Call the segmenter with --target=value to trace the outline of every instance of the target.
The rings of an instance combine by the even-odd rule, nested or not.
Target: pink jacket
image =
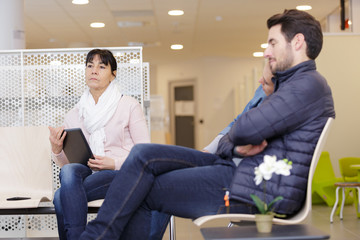
[[[138,143],[149,143],[150,141],[149,131],[147,127],[147,124],[142,111],[141,106],[134,98],[127,96],[123,96],[119,101],[118,106],[113,116],[105,126],[106,142],[104,143],[105,155],[115,160],[115,169],[119,170],[133,146]],[[81,128],[87,140],[89,139],[89,134],[83,124],[83,119],[79,119],[78,109],[75,107],[66,114],[64,124],[65,128]],[[53,154],[53,158],[56,164],[61,167],[69,162],[63,150],[60,154]]]

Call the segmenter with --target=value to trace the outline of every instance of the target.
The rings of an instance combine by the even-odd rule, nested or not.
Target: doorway
[[[195,99],[196,80],[181,80],[179,81],[173,81],[169,83],[170,115],[170,130],[172,138],[172,143],[176,145],[183,146],[196,149],[196,142],[195,138],[196,130],[196,97]]]

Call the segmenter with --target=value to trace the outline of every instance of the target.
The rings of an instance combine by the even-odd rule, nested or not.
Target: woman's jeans
[[[137,144],[132,149],[127,159],[109,187],[105,200],[98,213],[97,218],[89,223],[80,238],[84,240],[93,239],[147,239],[150,233],[152,210],[187,218],[196,218],[204,215],[215,214],[223,207],[225,190],[230,186],[235,169],[235,164],[231,161],[224,160],[213,154],[207,153],[184,147],[154,144]],[[248,212],[248,209],[243,209],[243,212]]]
[[[172,215],[161,212],[156,211],[152,211],[151,214],[152,214],[151,221],[150,231],[148,240],[162,240],[163,238],[163,236],[169,223],[171,216]]]
[[[113,170],[104,170],[92,174],[92,170],[84,165],[75,163],[73,164],[67,164],[62,167],[60,173],[60,177],[61,187],[55,193],[54,202],[57,220],[59,237],[62,240],[66,240],[79,239],[80,234],[84,231],[87,222],[88,202],[97,199],[103,199],[111,182],[115,176],[117,171]]]

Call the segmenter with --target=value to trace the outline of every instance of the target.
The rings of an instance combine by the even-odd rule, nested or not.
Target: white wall
[[[215,58],[204,58],[181,63],[161,65],[157,66],[156,93],[163,96],[168,110],[168,85],[169,81],[195,79],[197,80],[197,98],[198,102],[197,111],[198,117],[196,125],[197,126],[196,141],[197,149],[201,149],[209,143],[227,124],[233,120],[234,116],[234,105],[235,93],[234,88],[237,81],[246,81],[244,80],[253,81],[253,74],[254,70],[262,69],[263,60],[252,58],[245,59],[225,58],[213,57]],[[199,119],[203,119],[204,123],[199,125]]]
[[[332,89],[335,104],[336,118],[327,143],[324,149],[329,152],[336,175],[340,176],[338,165],[338,159],[342,157],[360,157],[360,129],[359,125],[360,121],[360,63],[359,59],[360,49],[360,35],[328,35],[324,37],[324,44],[322,52],[316,61],[319,72],[326,78]]]

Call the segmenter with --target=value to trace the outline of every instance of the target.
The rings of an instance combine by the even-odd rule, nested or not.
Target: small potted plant
[[[274,216],[284,216],[277,214],[273,211],[273,205],[278,201],[282,200],[283,198],[281,195],[273,199],[270,203],[266,203],[266,181],[270,180],[274,173],[278,175],[289,176],[292,168],[292,162],[286,159],[278,160],[276,156],[265,155],[263,163],[254,169],[255,176],[254,180],[256,185],[263,183],[264,195],[264,201],[260,199],[257,195],[251,194],[250,195],[260,213],[255,215],[256,224],[258,231],[264,233],[271,232],[272,226],[272,220]]]

